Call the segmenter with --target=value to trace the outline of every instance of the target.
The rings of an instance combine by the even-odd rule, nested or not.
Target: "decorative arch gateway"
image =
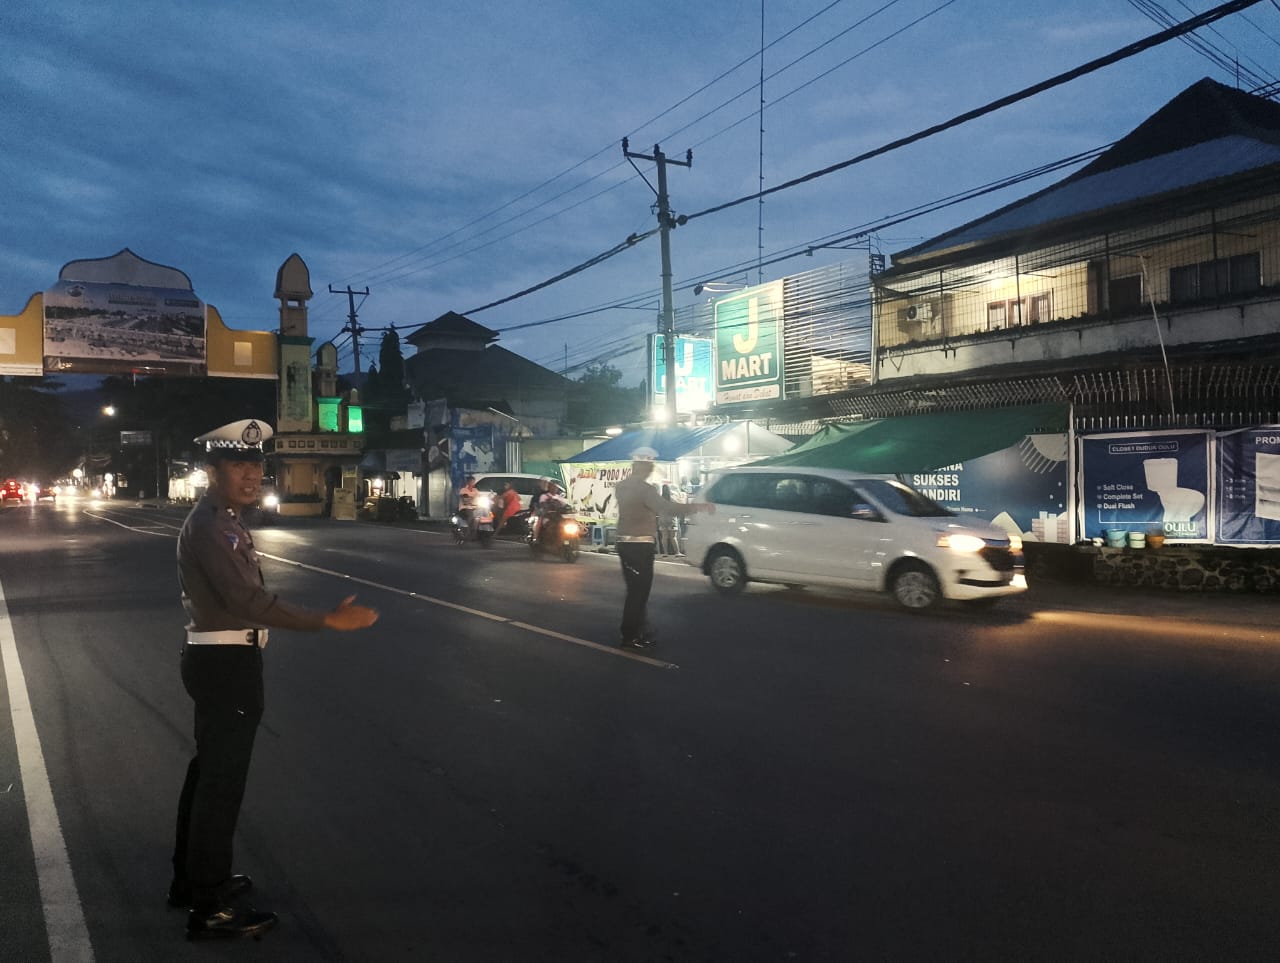
[[[182,270],[148,261],[126,248],[109,257],[71,261],[64,265],[54,286],[31,296],[22,313],[0,317],[0,376],[40,376],[44,374],[131,374],[147,376],[269,379],[278,383],[274,448],[280,493],[328,500],[336,483],[354,489],[364,437],[343,423],[336,388],[336,353],[330,343],[320,347],[313,370],[306,304],[312,296],[308,267],[296,252],[279,267],[274,295],[280,304],[280,332],[228,329],[217,309],[197,297],[189,277]],[[320,393],[313,394],[313,373]]]
[[[275,332],[228,329],[216,308],[199,299],[187,274],[177,269],[145,260],[126,248],[111,257],[70,261],[60,271],[56,284],[31,296],[24,310],[16,316],[0,316],[0,375],[40,376],[44,374],[142,374],[148,376],[180,376],[279,379],[279,348]]]

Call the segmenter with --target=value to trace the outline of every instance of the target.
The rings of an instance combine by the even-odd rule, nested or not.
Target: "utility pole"
[[[656,164],[658,177],[657,202],[657,215],[660,231],[663,292],[663,326],[664,342],[665,398],[668,422],[673,428],[676,424],[675,332],[670,249],[670,230],[687,222],[686,216],[671,218],[666,173],[668,163],[691,168],[692,160],[692,150],[687,150],[685,161],[670,160],[662,152],[659,145],[655,144],[651,155],[630,152],[627,137],[621,141],[625,158],[647,160]]]
[[[362,291],[353,291],[349,285],[344,290],[335,290],[330,283],[328,287],[329,293],[346,294],[349,300],[349,325],[340,330],[350,332],[352,336],[355,372],[357,376],[357,381],[360,382],[363,375],[361,367],[359,337],[365,329],[358,325],[354,296],[359,295],[367,297],[370,293],[367,287]]]

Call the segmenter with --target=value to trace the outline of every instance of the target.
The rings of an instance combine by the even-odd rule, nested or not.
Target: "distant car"
[[[14,479],[7,479],[0,487],[0,503],[15,500],[20,502],[24,500],[26,495],[24,487],[19,482]]]
[[[279,518],[280,497],[273,476],[265,476],[260,486],[260,497],[254,509],[254,514],[250,516],[251,524],[260,525],[274,524]]]
[[[30,487],[30,491],[33,501],[40,501],[44,500],[56,502],[57,492],[56,486],[44,483],[32,483]]]

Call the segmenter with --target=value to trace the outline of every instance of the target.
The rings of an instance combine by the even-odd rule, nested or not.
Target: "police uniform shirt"
[[[630,475],[616,486],[615,493],[618,510],[617,536],[633,539],[646,538],[650,541],[654,539],[656,515],[689,515],[693,506],[678,504],[663,497],[654,486],[634,475]]]
[[[324,628],[324,613],[307,610],[287,602],[267,590],[250,534],[232,509],[212,491],[198,501],[186,519],[178,539],[177,558],[183,605],[189,617],[188,630],[200,632],[254,628],[317,630]]]

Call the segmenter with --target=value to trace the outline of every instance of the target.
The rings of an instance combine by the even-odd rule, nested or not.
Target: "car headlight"
[[[939,535],[937,543],[939,547],[948,548],[959,553],[976,553],[986,547],[986,542],[980,537],[964,533],[946,533]]]

